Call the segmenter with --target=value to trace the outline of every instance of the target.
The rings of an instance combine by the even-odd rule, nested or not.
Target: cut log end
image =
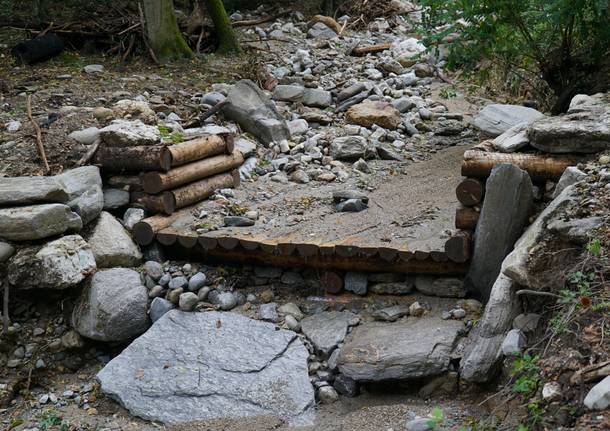
[[[155,237],[155,233],[152,226],[144,220],[135,224],[132,230],[132,233],[137,244],[144,246],[149,245],[152,243]]]
[[[456,188],[456,196],[460,203],[466,206],[471,206],[479,204],[483,199],[485,191],[485,187],[484,183],[480,180],[475,178],[467,178],[461,182]]]
[[[459,231],[445,243],[445,252],[450,260],[457,263],[462,263],[467,262],[470,258],[472,235],[467,231]]]

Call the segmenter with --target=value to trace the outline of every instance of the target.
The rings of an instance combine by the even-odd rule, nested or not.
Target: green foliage
[[[41,429],[45,430],[50,428],[54,426],[62,425],[62,419],[55,410],[51,409],[44,412],[39,421],[38,425]]]
[[[533,394],[537,390],[540,379],[539,376],[540,367],[538,366],[539,356],[532,356],[528,354],[523,355],[518,357],[513,361],[511,373],[512,376],[517,378],[512,387],[513,391],[520,394],[527,395]]]
[[[439,96],[444,99],[448,99],[457,97],[458,95],[457,91],[454,88],[444,87],[439,91]]]
[[[482,59],[498,60],[508,68],[520,68],[532,71],[537,69],[557,95],[578,85],[578,79],[587,79],[587,72],[598,72],[607,61],[610,44],[610,0],[439,0],[419,0],[424,9],[421,31],[424,36],[424,43],[430,46],[441,43],[446,44],[450,50],[449,67],[464,67],[472,69],[480,65]]]
[[[587,250],[589,254],[595,257],[601,257],[602,247],[601,241],[597,238],[594,238],[589,242],[587,246]]]
[[[443,423],[444,421],[444,416],[441,409],[437,407],[435,407],[432,411],[430,417],[428,421],[428,427],[432,429],[433,430],[438,430]]]
[[[170,130],[166,127],[162,126],[158,126],[158,129],[161,135],[162,140],[166,141],[170,141],[174,144],[176,144],[184,141],[184,137],[182,133],[178,132],[170,132]]]

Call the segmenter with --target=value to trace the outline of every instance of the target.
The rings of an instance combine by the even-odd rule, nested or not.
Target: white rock
[[[88,65],[83,68],[83,71],[88,74],[93,74],[100,73],[104,71],[104,67],[103,65],[95,64],[90,64],[92,65]]]
[[[96,127],[90,127],[85,129],[74,131],[68,135],[72,139],[79,143],[85,145],[89,145],[93,144],[96,140],[100,138],[100,130]]]
[[[603,410],[610,406],[610,376],[608,376],[593,387],[585,397],[584,403],[587,408],[591,410]]]
[[[557,382],[547,382],[543,387],[542,392],[542,396],[545,401],[551,402],[560,400],[562,398],[561,385]]]

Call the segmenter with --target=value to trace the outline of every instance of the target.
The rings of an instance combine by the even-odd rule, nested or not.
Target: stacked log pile
[[[96,163],[100,165],[104,171],[112,173],[107,182],[112,186],[129,190],[132,203],[140,204],[151,214],[160,214],[171,215],[178,209],[198,203],[213,194],[215,190],[239,186],[239,175],[236,169],[244,162],[242,154],[234,148],[232,136],[228,135],[212,135],[173,145],[155,145],[122,147],[104,146],[99,149],[96,155]]]

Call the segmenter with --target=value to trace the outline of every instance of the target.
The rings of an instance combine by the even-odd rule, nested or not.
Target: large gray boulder
[[[102,391],[115,399],[136,416],[169,424],[221,418],[241,418],[257,416],[273,416],[295,425],[309,425],[313,417],[314,395],[309,379],[307,365],[308,351],[294,332],[276,329],[274,324],[252,320],[239,314],[218,312],[190,313],[173,310],[165,314],[147,332],[132,343],[98,373]]]
[[[492,287],[491,294],[480,322],[469,336],[468,345],[460,363],[461,377],[468,381],[481,383],[486,382],[493,378],[498,370],[502,355],[501,347],[506,335],[511,329],[513,320],[519,313],[519,303],[516,293],[516,287],[514,282],[502,274],[500,274]]]
[[[99,271],[92,276],[74,308],[72,315],[72,326],[83,336],[95,340],[109,342],[122,342],[131,340],[145,331],[149,326],[149,320],[147,312],[148,304],[147,289],[142,283],[139,273],[130,269],[122,268],[114,268],[106,270]]]
[[[90,247],[80,235],[69,235],[50,242],[41,247],[29,247],[21,250],[10,260],[8,268],[8,279],[11,284],[21,289],[41,288],[52,289],[63,289],[75,286],[96,270],[96,263]]]
[[[36,176],[32,177],[0,177],[0,206],[11,206],[40,203],[66,203],[69,199],[68,193],[65,189],[64,185],[55,177],[47,177]]]
[[[503,164],[494,168],[486,184],[486,194],[475,233],[475,245],[470,267],[465,282],[469,289],[477,292],[485,302],[489,296],[492,286],[498,275],[504,258],[510,253],[515,243],[519,238],[528,220],[533,201],[533,188],[529,175],[514,165]]]
[[[83,224],[81,218],[67,206],[63,204],[42,204],[40,205],[24,206],[12,208],[4,208],[0,209],[0,237],[13,241],[21,241],[36,240],[45,238],[63,233],[67,231],[81,231]]]
[[[415,318],[393,323],[370,323],[356,327],[346,339],[338,358],[338,366],[341,373],[357,381],[370,382],[375,381],[416,379],[440,374],[448,370],[452,351],[464,326],[461,322],[453,320],[443,320],[435,318]]]
[[[102,267],[125,266],[129,267],[136,266],[141,262],[142,254],[137,246],[128,233],[118,220],[108,213],[103,211],[97,221],[88,241],[93,251],[98,267]]]
[[[528,264],[531,251],[539,244],[548,225],[568,206],[575,202],[577,194],[576,186],[572,185],[564,189],[557,198],[555,198],[526,230],[516,243],[514,249],[506,258],[502,264],[502,272],[507,276],[520,285],[531,287],[535,287],[535,279],[529,271]]]
[[[474,120],[474,126],[487,135],[494,137],[499,136],[511,128],[522,123],[530,123],[545,116],[535,109],[522,106],[514,105],[491,104],[482,109]]]
[[[530,145],[539,150],[551,153],[594,153],[610,149],[610,107],[606,110],[597,110],[577,112],[563,116],[545,118],[531,124],[528,130],[528,137],[530,141]]]
[[[277,110],[274,103],[262,92],[255,83],[249,80],[242,80],[235,84],[229,92],[226,105],[223,107],[222,111],[226,117],[236,122],[246,131],[251,133],[264,143],[267,144],[275,143],[290,139],[290,133],[286,123]]]
[[[325,355],[329,354],[343,341],[347,334],[348,328],[358,324],[360,319],[357,315],[348,311],[341,312],[337,311],[331,311],[327,312],[323,312],[304,318],[301,322],[301,328],[303,333],[312,343],[316,349],[318,351]]]
[[[59,181],[63,184],[68,194],[68,201],[67,205],[80,216],[85,225],[97,218],[102,210],[104,203],[104,198],[102,190],[102,181],[98,166],[85,166],[67,171],[57,177]]]

